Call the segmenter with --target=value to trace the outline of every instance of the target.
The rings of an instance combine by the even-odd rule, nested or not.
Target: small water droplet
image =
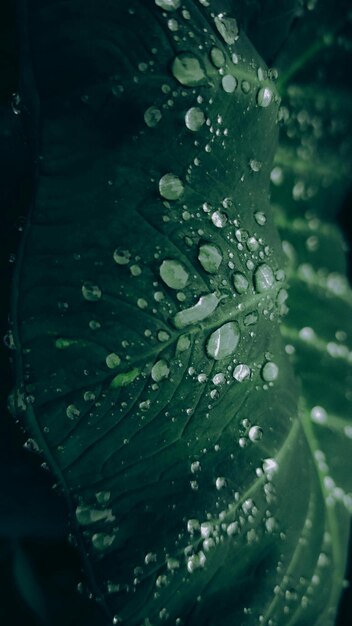
[[[256,426],[252,426],[249,431],[248,434],[249,439],[253,442],[256,442],[262,439],[263,433],[262,429],[258,426],[254,425]]]
[[[273,361],[269,361],[267,362],[266,362],[261,371],[262,378],[267,382],[271,382],[275,381],[278,377],[279,373],[279,369],[276,363],[272,362]]]
[[[222,262],[222,254],[219,248],[212,244],[203,244],[199,246],[198,258],[204,270],[212,274],[216,274]]]
[[[261,107],[265,108],[269,106],[272,100],[273,94],[271,90],[267,87],[263,87],[258,90],[257,95],[257,104]]]
[[[204,71],[198,58],[196,58],[193,54],[184,52],[177,55],[173,61],[171,70],[176,80],[184,86],[191,87],[207,84],[206,76]]]
[[[82,294],[85,300],[90,301],[92,302],[97,301],[101,298],[102,294],[102,292],[99,286],[89,281],[87,281],[83,283],[82,288]]]
[[[159,269],[161,278],[170,288],[178,290],[179,289],[183,289],[187,285],[189,277],[188,273],[184,267],[179,261],[173,260],[164,260]]]
[[[248,80],[242,80],[241,85],[241,89],[244,94],[248,94],[250,92],[251,86]]]
[[[221,212],[222,211],[216,211],[212,213],[211,218],[212,221],[214,225],[218,228],[223,228],[226,224],[228,219],[226,214]]]
[[[89,506],[83,505],[79,505],[76,509],[75,513],[78,523],[82,525],[88,525],[103,521],[113,521],[114,517],[112,514],[112,509],[105,509],[101,510],[95,509]]]
[[[236,272],[233,276],[233,280],[234,286],[236,290],[239,294],[242,294],[246,292],[249,286],[249,282],[245,276],[245,275],[240,272]]]
[[[159,382],[169,376],[170,370],[166,361],[161,359],[161,360],[157,361],[152,368],[151,372],[151,376],[152,378],[155,382]]]
[[[224,40],[228,45],[233,45],[239,37],[239,31],[237,22],[235,18],[228,17],[225,13],[220,13],[214,20],[216,28]]]
[[[131,275],[135,277],[139,276],[142,272],[142,271],[139,265],[135,264],[132,264],[130,268]]]
[[[181,0],[155,0],[155,4],[164,10],[169,12],[177,10],[180,6],[181,4]]]
[[[119,366],[121,362],[121,358],[115,353],[110,353],[106,358],[106,364],[108,368],[113,369]]]
[[[220,490],[226,486],[226,479],[223,477],[217,477],[215,483],[217,491],[218,490]]]
[[[92,537],[92,544],[95,549],[99,551],[103,551],[110,547],[113,543],[115,539],[115,535],[103,533],[95,533]]]
[[[272,268],[267,264],[262,264],[257,267],[254,276],[254,281],[255,287],[257,292],[262,293],[272,288],[275,282],[274,274]]]
[[[158,108],[154,106],[151,106],[145,111],[144,116],[144,120],[147,126],[152,128],[156,126],[160,121],[162,117],[162,113],[161,112]]]
[[[210,53],[210,57],[211,61],[215,67],[220,68],[224,65],[225,61],[225,56],[221,50],[217,47],[215,47],[215,46],[211,48]]]
[[[253,172],[258,172],[261,170],[262,164],[261,162],[255,159],[251,159],[249,163],[250,167]]]
[[[127,265],[130,261],[131,257],[131,253],[127,250],[116,249],[113,254],[114,261],[119,265]]]
[[[244,364],[238,364],[235,368],[233,372],[233,376],[238,382],[242,382],[249,379],[251,374],[251,371],[248,365]]]
[[[198,107],[191,107],[187,112],[185,116],[185,123],[188,129],[194,132],[198,132],[203,125],[204,125],[205,121],[205,116],[202,110]]]
[[[255,221],[256,221],[258,225],[262,226],[265,225],[266,221],[266,215],[262,212],[259,211],[254,214]]]
[[[80,410],[73,404],[71,404],[67,406],[66,410],[66,414],[69,419],[73,420],[78,418],[80,414]]]
[[[180,353],[184,352],[188,350],[191,344],[189,337],[186,335],[182,335],[178,338],[176,346],[176,353]]]
[[[193,306],[187,309],[180,311],[174,316],[173,321],[175,327],[180,329],[192,324],[194,324],[210,316],[218,306],[219,299],[214,292],[200,297],[197,303]]]
[[[226,93],[233,93],[235,90],[237,86],[237,79],[233,76],[229,74],[223,76],[221,81],[222,85],[223,88]]]
[[[321,424],[328,422],[328,415],[326,411],[323,407],[319,406],[314,406],[316,407],[313,407],[310,414],[313,422]]]
[[[179,177],[171,173],[166,173],[159,181],[159,191],[161,196],[168,200],[176,200],[180,198],[184,191],[184,187],[182,182]]]
[[[211,334],[206,344],[206,348],[208,356],[216,360],[220,360],[227,357],[232,354],[233,354],[240,340],[240,331],[237,322],[228,322],[221,326]]]

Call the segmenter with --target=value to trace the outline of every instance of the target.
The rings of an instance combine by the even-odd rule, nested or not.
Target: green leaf
[[[29,7],[30,20],[24,24],[32,56],[23,58],[23,73],[28,78],[22,92],[34,108],[40,103],[40,124],[34,145],[38,145],[37,188],[18,257],[12,307],[17,385],[11,401],[53,469],[70,504],[72,523],[93,592],[114,624],[332,624],[343,580],[350,500],[325,481],[329,476],[309,413],[313,408],[308,392],[301,395],[284,345],[299,330],[299,308],[280,330],[281,315],[286,311],[284,256],[269,202],[269,181],[277,145],[279,96],[262,60],[244,33],[238,30],[235,13],[224,14],[224,3],[132,2],[127,7],[43,2]],[[340,459],[329,461],[336,483],[350,490],[350,480],[337,483],[342,473]],[[281,223],[291,229],[290,216],[282,212]]]

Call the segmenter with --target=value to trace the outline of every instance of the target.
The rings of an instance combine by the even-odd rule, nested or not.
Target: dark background
[[[41,457],[31,450],[31,442],[6,409],[7,397],[11,389],[11,378],[8,347],[2,346],[0,353],[1,390],[0,449],[0,624],[35,626],[72,626],[78,621],[89,626],[99,626],[105,621],[95,603],[89,599],[78,555],[68,540],[67,513],[64,499],[53,486],[53,479]],[[17,54],[14,3],[10,0],[3,1],[0,5],[0,194],[1,282],[0,333],[7,345],[8,316],[12,270],[23,224],[32,193],[32,181],[29,151],[22,135],[21,122],[12,109],[15,104],[12,94],[18,91],[18,59]],[[350,586],[352,578],[352,559],[350,557],[345,588],[341,601],[337,626],[346,626],[352,623],[352,594]],[[340,223],[350,248],[352,239],[352,223],[350,217],[352,197],[351,191],[346,197],[340,216]],[[350,280],[352,275],[351,252],[349,258]]]

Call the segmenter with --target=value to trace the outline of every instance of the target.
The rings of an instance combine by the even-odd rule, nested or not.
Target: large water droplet
[[[160,121],[162,117],[162,113],[161,112],[157,107],[153,106],[151,106],[145,111],[144,116],[144,120],[147,126],[152,128],[156,126]]]
[[[173,11],[179,8],[181,4],[181,0],[155,0],[155,4],[166,11]]]
[[[223,76],[221,83],[223,88],[225,92],[229,93],[233,93],[235,90],[237,86],[237,79],[233,76],[229,74]]]
[[[177,81],[184,86],[192,87],[207,84],[206,76],[199,60],[193,54],[184,52],[177,55],[172,64],[172,72]]]
[[[91,302],[97,301],[101,298],[102,294],[102,292],[99,286],[89,281],[86,281],[82,286],[82,294],[84,298],[88,301],[93,301]]]
[[[197,303],[193,306],[187,309],[185,309],[179,312],[174,316],[173,320],[175,327],[180,329],[203,320],[212,314],[218,306],[219,299],[214,292],[200,297]]]
[[[233,280],[234,286],[236,290],[239,294],[242,294],[246,292],[249,286],[249,282],[245,276],[245,275],[240,272],[236,272],[233,276]]]
[[[268,107],[270,104],[272,100],[273,94],[271,90],[267,87],[263,87],[258,90],[257,97],[257,101],[258,105],[264,108]]]
[[[157,361],[152,368],[151,372],[151,376],[152,378],[155,382],[159,382],[164,379],[168,377],[170,370],[166,361],[161,359],[162,360]]]
[[[168,200],[177,200],[182,195],[184,191],[184,187],[182,182],[179,177],[171,173],[166,173],[159,181],[159,191],[162,197],[166,198]]]
[[[234,353],[238,344],[240,337],[240,331],[237,322],[227,322],[211,334],[206,344],[206,348],[208,355],[216,360],[220,360]]]
[[[222,261],[222,254],[218,247],[212,244],[202,244],[199,248],[198,254],[198,258],[201,264],[205,271],[212,274],[217,273]]]
[[[236,19],[229,17],[222,13],[215,17],[215,24],[218,31],[226,43],[230,45],[235,43],[239,36],[239,31]]]
[[[274,274],[272,269],[269,265],[265,264],[260,264],[257,268],[254,274],[254,281],[255,287],[257,292],[261,293],[266,291],[272,288],[275,282]]]
[[[187,112],[185,116],[185,123],[188,129],[195,132],[201,128],[205,122],[205,116],[203,112],[200,108],[196,107],[191,107]]]
[[[183,289],[187,284],[189,278],[189,274],[181,263],[175,260],[164,260],[160,267],[160,275],[162,279],[170,288],[175,289]]]
[[[272,361],[268,361],[263,367],[261,371],[262,378],[267,382],[271,382],[277,379],[277,378],[279,374],[279,369],[277,365],[273,362]]]

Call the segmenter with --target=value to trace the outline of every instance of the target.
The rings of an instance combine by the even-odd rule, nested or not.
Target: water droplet
[[[179,8],[181,4],[181,0],[155,0],[155,4],[161,8],[166,11],[173,11]]]
[[[181,263],[175,260],[164,260],[159,269],[161,278],[170,288],[178,290],[179,289],[183,289],[187,284],[189,278],[189,274]]]
[[[187,309],[185,309],[179,312],[174,316],[173,321],[175,327],[180,329],[203,320],[212,314],[218,306],[219,299],[214,292],[200,297],[197,303],[193,306]]]
[[[155,382],[159,382],[164,379],[167,378],[170,372],[168,365],[165,360],[160,360],[156,362],[152,368],[151,372],[151,376],[152,378]]]
[[[204,567],[206,561],[206,557],[202,551],[201,551],[197,554],[195,554],[189,557],[187,561],[187,569],[189,573],[193,573],[194,571],[195,570],[201,567]]]
[[[192,87],[207,84],[206,76],[200,62],[193,54],[184,52],[177,55],[172,64],[172,72],[177,81],[184,86]]]
[[[221,50],[217,47],[212,47],[210,53],[210,57],[211,61],[215,67],[220,68],[224,65],[225,61],[225,56]]]
[[[210,335],[206,345],[206,348],[208,355],[216,360],[220,360],[227,357],[232,354],[233,354],[238,344],[240,337],[240,331],[237,322],[228,322],[220,327]]]
[[[199,246],[198,258],[204,270],[212,274],[217,273],[222,261],[222,254],[219,248],[212,244],[203,244]]]
[[[159,330],[157,334],[157,337],[160,342],[166,342],[170,339],[170,335],[165,331],[163,330]]]
[[[121,265],[127,265],[130,261],[131,257],[131,253],[127,250],[124,250],[116,249],[113,254],[114,261],[118,264]]]
[[[259,211],[254,214],[255,221],[256,221],[258,225],[262,226],[265,225],[266,221],[266,216],[263,212],[259,212]]]
[[[253,159],[251,159],[249,163],[250,167],[253,172],[258,172],[261,170],[262,164],[260,161]]]
[[[103,551],[110,547],[113,543],[115,539],[115,535],[108,534],[104,533],[95,533],[92,537],[92,543],[94,548],[99,551]]]
[[[205,116],[203,112],[200,108],[196,107],[191,107],[187,112],[185,116],[185,123],[188,129],[194,132],[199,131],[202,126],[204,125],[205,121]]]
[[[263,433],[262,429],[258,426],[252,426],[249,431],[248,434],[249,439],[253,442],[256,442],[262,439]]]
[[[89,525],[97,522],[104,521],[113,521],[114,517],[112,514],[112,509],[107,509],[101,510],[95,509],[89,506],[84,506],[79,505],[76,509],[75,513],[78,523],[82,525]]]
[[[142,272],[142,271],[139,265],[135,264],[132,264],[130,268],[131,275],[135,277],[139,276]]]
[[[223,228],[226,224],[228,219],[226,214],[219,211],[212,212],[211,219],[214,225],[218,228]]]
[[[265,108],[269,106],[272,100],[273,94],[271,90],[267,87],[263,87],[258,90],[257,97],[257,104],[260,106]]]
[[[111,496],[111,492],[109,491],[100,491],[95,494],[96,499],[99,504],[105,504],[109,501]]]
[[[73,404],[71,404],[67,406],[66,410],[66,414],[69,419],[73,420],[78,418],[80,414],[80,410]]]
[[[215,25],[218,31],[226,43],[230,45],[234,44],[239,37],[239,31],[236,19],[229,17],[222,13],[214,18]]]
[[[106,364],[108,368],[113,369],[119,366],[121,362],[121,358],[115,353],[110,353],[106,358]]]
[[[260,264],[257,268],[254,275],[254,281],[255,287],[257,292],[261,293],[266,291],[272,288],[275,282],[275,279],[273,271],[269,265],[265,264]]]
[[[137,306],[141,309],[146,309],[148,305],[148,302],[143,298],[138,298],[137,301]]]
[[[167,173],[160,179],[159,184],[159,191],[161,196],[168,200],[176,200],[181,197],[184,191],[184,187],[182,182],[177,175],[171,173]]]
[[[97,301],[101,298],[102,294],[102,292],[99,286],[89,281],[86,281],[82,286],[82,294],[85,300],[90,301],[92,302]]]
[[[173,32],[177,32],[179,28],[179,24],[176,19],[169,19],[167,23],[169,29]]]
[[[180,353],[184,352],[188,350],[191,344],[189,337],[186,335],[182,335],[178,338],[176,346],[176,353]]]
[[[226,93],[233,93],[235,90],[237,86],[237,79],[233,76],[229,74],[223,76],[221,81],[222,85],[223,88]]]
[[[264,459],[262,467],[264,472],[267,476],[270,479],[274,473],[278,470],[279,466],[277,461],[273,458],[266,458],[268,459]]]
[[[251,374],[251,371],[248,365],[244,364],[238,364],[235,368],[233,372],[233,376],[238,382],[242,382],[249,379]]]
[[[218,490],[220,490],[226,486],[226,479],[223,477],[217,477],[215,483],[217,491]]]
[[[271,382],[275,381],[278,377],[279,373],[279,369],[277,365],[273,362],[272,361],[268,361],[263,367],[261,371],[262,378],[267,382]]]
[[[236,290],[239,294],[242,294],[246,292],[249,286],[249,282],[245,276],[245,275],[240,272],[236,272],[233,276],[233,280],[234,286]]]
[[[319,406],[314,406],[316,407],[313,407],[310,414],[313,422],[321,424],[328,422],[328,415],[326,411],[323,407]]]
[[[241,89],[243,93],[248,94],[250,91],[251,87],[250,83],[246,80],[242,80],[241,85]]]
[[[161,112],[157,107],[153,106],[151,106],[145,111],[144,116],[144,120],[147,126],[152,128],[156,126],[160,121],[162,117],[162,113]]]
[[[138,376],[140,372],[138,368],[135,368],[131,370],[130,371],[121,373],[115,376],[110,384],[110,388],[114,389],[117,388],[126,386],[132,383]]]
[[[220,373],[215,374],[212,380],[213,384],[218,386],[219,385],[224,384],[225,380],[225,377],[223,373],[222,372],[218,372]]]

